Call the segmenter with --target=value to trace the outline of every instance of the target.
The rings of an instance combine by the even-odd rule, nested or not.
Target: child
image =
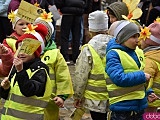
[[[123,20],[122,15],[128,16],[129,12],[128,8],[126,4],[127,3],[121,2],[114,2],[108,6],[107,9],[107,15],[108,13],[110,23],[112,23],[119,20]]]
[[[155,23],[150,24],[146,30],[148,30],[148,38],[144,38],[142,37],[146,37],[141,34],[140,39],[141,39],[141,48],[143,49],[145,57],[146,64],[144,70],[146,73],[150,74],[152,79],[149,83],[149,84],[148,88],[152,88],[154,92],[154,93],[149,89],[147,92],[149,103],[148,103],[149,105],[147,109],[145,110],[148,112],[156,112],[158,107],[160,106],[160,100],[155,100],[160,98],[159,94],[160,92],[159,88],[160,89],[159,85],[160,81],[159,76],[160,78],[160,61],[158,56],[160,55],[160,31],[159,33],[160,27],[160,23],[155,22]],[[144,31],[140,32],[142,33]],[[147,34],[147,31],[146,32]]]
[[[30,55],[23,53],[20,52],[17,57],[16,56],[12,64],[16,67],[13,68],[9,78],[4,79],[1,84],[1,97],[5,98],[6,100],[1,117],[2,120],[7,119],[29,119],[36,120],[40,119],[42,120],[44,117],[44,109],[47,105],[49,101],[52,90],[50,78],[48,77],[49,69],[40,59],[40,55],[42,51],[42,46],[41,46],[37,48],[37,50],[33,53],[35,54]],[[47,33],[47,29],[46,27],[41,25],[41,28],[39,25],[39,33],[37,32],[24,34],[20,37],[18,39],[15,46],[19,46],[23,40],[28,39],[40,40],[42,42]]]
[[[14,32],[8,37],[3,41],[3,44],[7,47],[11,49],[13,53],[16,51],[16,47],[15,44],[17,40],[20,36],[24,34],[25,31],[24,30],[27,26],[29,23],[26,21],[22,19],[17,16],[18,9],[16,10],[15,11],[10,13],[8,16],[9,19],[11,19],[12,25]]]
[[[102,11],[96,11],[89,14],[89,19],[88,17],[89,25],[89,31],[93,38],[89,41],[89,43],[84,45],[82,48],[81,52],[76,62],[76,66],[74,85],[74,93],[75,91],[74,97],[75,101],[74,103],[75,107],[80,108],[78,107],[83,107],[91,111],[90,112],[90,113],[93,120],[106,120],[107,116],[107,106],[108,94],[106,86],[105,64],[105,62],[106,46],[108,42],[108,41],[113,37],[106,34],[108,29],[108,16]]]
[[[53,26],[49,20],[51,16],[49,18],[45,17],[44,18],[41,14],[42,18],[40,17],[36,19],[35,23],[38,25],[39,23],[44,25],[47,27],[48,31],[48,33],[45,40],[45,47],[42,54],[41,55],[41,59],[49,68],[49,75],[52,82],[53,92],[52,94],[56,96],[53,97],[51,94],[52,98],[50,99],[52,99],[47,106],[44,113],[45,120],[58,120],[59,114],[59,107],[64,107],[64,102],[65,100],[73,95],[73,90],[71,78],[68,66],[67,66],[66,62],[59,49],[56,49],[56,47],[52,39],[51,40],[51,36],[54,31]],[[43,14],[46,15],[46,13]],[[45,18],[47,19],[44,19]]]
[[[145,108],[147,107],[147,99],[145,96],[145,90],[144,83],[150,79],[150,75],[144,72],[143,73],[144,63],[144,58],[142,50],[141,50],[136,46],[138,45],[139,29],[137,25],[131,22],[124,20],[122,20],[116,27],[114,31],[114,35],[115,39],[110,40],[107,46],[106,64],[106,68],[105,70],[108,75],[110,79],[107,79],[106,84],[107,82],[107,88],[109,95],[109,101],[111,113],[111,120],[142,120],[143,118],[142,116]]]

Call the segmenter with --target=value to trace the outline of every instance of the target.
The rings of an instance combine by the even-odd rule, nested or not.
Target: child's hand
[[[158,99],[160,99],[155,93],[150,93],[152,94],[148,95],[148,97],[147,97],[149,102],[153,102]]]
[[[145,73],[146,80],[149,81],[151,77],[151,75],[147,73]]]
[[[82,100],[80,99],[76,99],[74,102],[74,107],[77,108],[81,108],[82,106]]]
[[[20,58],[16,57],[15,57],[13,62],[13,66],[14,64],[17,71],[17,72],[21,72],[19,71],[23,70],[23,62]]]
[[[0,54],[4,54],[8,53],[8,48],[2,44],[0,44]]]
[[[8,77],[5,77],[3,81],[1,83],[1,87],[5,89],[5,90],[9,89],[10,85],[10,80],[9,82]]]
[[[62,98],[58,97],[57,97],[53,98],[53,99],[57,106],[62,107],[64,106],[64,102]]]

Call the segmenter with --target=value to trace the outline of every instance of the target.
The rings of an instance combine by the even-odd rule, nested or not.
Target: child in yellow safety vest
[[[149,25],[150,26],[143,28],[141,32],[140,37],[141,48],[143,49],[145,57],[145,62],[146,62],[144,70],[147,73],[151,75],[151,79],[147,85],[148,85],[148,92],[147,90],[148,102],[149,106],[147,107],[146,112],[156,112],[158,107],[160,106],[160,61],[158,56],[160,55],[160,23],[156,22],[153,23]]]
[[[107,88],[109,96],[109,107],[111,111],[111,117],[110,115],[111,120],[142,120],[143,118],[144,109],[147,107],[147,99],[145,96],[146,91],[144,86],[146,82],[150,80],[150,74],[146,73],[143,71],[144,67],[144,55],[142,50],[138,48],[139,27],[136,24],[126,20],[122,20],[115,26],[114,35],[114,39],[110,40],[107,45],[106,54],[106,66],[105,70],[109,77],[110,78],[106,80]]]
[[[82,108],[88,109],[90,112],[91,116],[93,120],[107,120],[108,102],[107,104],[108,98],[108,94],[106,84],[106,79],[107,77],[105,73],[105,62],[106,48],[108,41],[113,37],[109,35],[107,35],[108,25],[108,16],[102,11],[95,11],[91,13],[90,12],[88,20],[89,24],[89,31],[91,36],[91,40],[86,44],[82,46],[80,55],[78,57],[76,61],[75,72],[75,78],[73,82],[74,88],[74,104],[77,109],[77,113],[79,108],[80,109],[85,110]],[[74,114],[70,117],[74,120],[79,120],[81,119],[79,118],[83,116],[77,116],[75,111],[75,116]]]
[[[48,66],[41,61],[40,56],[40,55],[42,51],[45,37],[47,34],[47,29],[44,25],[40,24],[36,26],[37,31],[35,31],[33,26],[31,25],[29,26],[31,27],[26,30],[31,30],[24,34],[20,37],[18,39],[16,42],[16,47],[23,45],[23,43],[22,45],[23,40],[30,39],[37,41],[43,42],[36,50],[33,55],[31,55],[27,53],[31,50],[26,51],[27,49],[21,51],[25,51],[23,52],[18,52],[18,54],[14,59],[13,64],[14,66],[9,76],[4,79],[1,83],[0,94],[2,98],[6,99],[2,112],[1,117],[2,120],[7,119],[13,120],[22,119],[31,119],[33,120],[44,119],[44,110],[48,104],[52,92],[51,81],[48,74],[49,74],[49,70]]]

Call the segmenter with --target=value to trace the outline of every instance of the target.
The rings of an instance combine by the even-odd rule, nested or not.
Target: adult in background
[[[151,1],[152,3],[153,8],[150,10],[147,22],[146,26],[147,26],[154,22],[154,19],[155,21],[157,17],[160,17],[160,1],[158,0],[153,0]]]
[[[10,2],[10,0],[1,0],[0,3],[0,43],[2,43],[4,39],[12,33],[12,26],[7,16],[8,6]]]
[[[18,9],[19,6],[21,2],[21,0],[11,0],[8,7],[8,13],[12,11],[10,10],[15,11],[17,9]],[[36,0],[26,0],[24,1],[28,2],[32,4],[34,4],[38,1]]]
[[[63,14],[61,24],[61,52],[66,61],[70,60],[69,59],[68,50],[69,36],[71,30],[72,33],[72,59],[75,64],[77,58],[79,54],[80,39],[81,33],[81,19],[84,12],[85,4],[86,6],[85,0],[55,0],[55,4],[62,14]]]

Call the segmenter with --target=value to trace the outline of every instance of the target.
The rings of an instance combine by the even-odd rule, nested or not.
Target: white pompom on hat
[[[105,12],[97,10],[98,11],[95,11],[89,14],[88,20],[89,24],[89,31],[96,32],[104,31],[108,30],[108,16]]]

